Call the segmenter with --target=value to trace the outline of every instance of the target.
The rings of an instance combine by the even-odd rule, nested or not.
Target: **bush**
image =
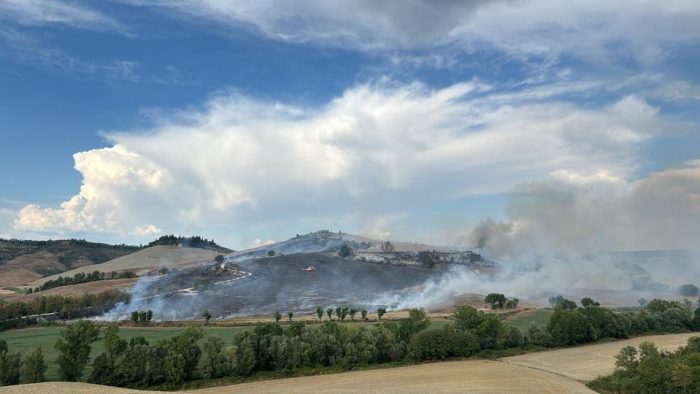
[[[585,315],[578,309],[566,309],[558,305],[553,313],[547,326],[547,331],[551,336],[553,346],[569,346],[589,342],[595,339],[594,331],[593,327]]]
[[[36,347],[22,359],[21,368],[21,383],[38,383],[44,381],[44,376],[47,366],[45,362],[43,353],[40,347]]]
[[[416,360],[443,359],[452,355],[455,340],[454,331],[446,329],[430,329],[418,333],[411,339],[408,351],[409,355]]]

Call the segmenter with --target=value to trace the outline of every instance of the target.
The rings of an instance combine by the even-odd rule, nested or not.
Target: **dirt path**
[[[614,371],[615,357],[624,346],[636,346],[645,341],[653,342],[662,349],[670,351],[687,344],[688,339],[693,336],[700,336],[698,333],[688,333],[686,334],[660,335],[640,337],[622,341],[540,352],[505,358],[501,361],[509,363],[554,373],[580,381],[590,381],[602,375],[608,375]]]

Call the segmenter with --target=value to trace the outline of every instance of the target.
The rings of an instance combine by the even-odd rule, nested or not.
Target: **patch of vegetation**
[[[57,279],[44,282],[41,286],[37,287],[33,290],[29,288],[29,293],[47,290],[53,288],[96,281],[102,280],[125,279],[135,278],[138,276],[134,273],[129,271],[119,273],[114,271],[108,274],[104,272],[96,271],[87,274],[83,273],[78,273],[71,277],[64,278],[60,275]]]
[[[611,375],[598,378],[588,384],[590,388],[602,393],[641,394],[650,393],[700,393],[700,337],[691,337],[686,347],[682,347],[671,353],[660,351],[653,343],[647,342],[640,344],[638,348],[630,346],[624,347],[616,357],[616,371]]]
[[[0,239],[0,266],[11,260],[20,256],[44,251],[56,255],[59,263],[66,267],[66,270],[74,268],[78,266],[89,264],[99,264],[137,251],[142,247],[131,245],[112,245],[101,243],[96,243],[77,239],[40,241],[9,239]],[[58,273],[54,270],[49,270],[51,274]]]
[[[118,302],[128,302],[130,298],[128,294],[115,290],[110,290],[97,294],[85,294],[80,297],[65,297],[57,295],[45,296],[39,296],[28,302],[17,301],[8,303],[0,298],[0,330],[26,326],[37,320],[27,320],[28,317],[36,317],[43,314],[57,313],[60,318],[69,319],[82,316],[100,314],[111,308]]]
[[[221,246],[215,243],[214,240],[208,240],[197,235],[188,237],[180,236],[170,235],[162,236],[148,244],[149,247],[160,245],[173,246],[181,245],[181,246],[204,249],[211,250],[221,253],[230,253],[234,251],[232,250]]]
[[[553,312],[551,309],[536,309],[534,310],[529,310],[511,315],[504,320],[508,324],[517,328],[522,332],[526,332],[531,325],[539,326],[539,327],[545,328]]]

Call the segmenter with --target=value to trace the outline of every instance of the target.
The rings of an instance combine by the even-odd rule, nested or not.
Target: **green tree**
[[[590,342],[595,339],[593,327],[585,315],[580,309],[568,309],[561,306],[561,303],[554,311],[547,326],[547,331],[551,336],[553,345],[558,346],[568,346]]]
[[[202,316],[205,320],[205,324],[208,325],[209,325],[210,321],[212,317],[211,313],[207,310],[204,310],[202,314]]]
[[[324,313],[323,308],[320,306],[319,305],[316,309],[316,313],[319,320],[320,321],[321,321]]]
[[[349,308],[347,307],[342,307],[340,317],[341,317],[341,321],[345,321],[344,320],[347,315],[349,311]]]
[[[589,297],[585,297],[581,299],[581,305],[585,308],[593,307],[597,307],[601,305],[600,304]]]
[[[230,371],[232,364],[230,360],[228,360],[224,352],[225,344],[223,339],[219,336],[215,335],[210,335],[203,346],[202,358],[200,362],[199,369],[201,376],[205,379],[219,378],[227,375]]]
[[[340,319],[342,314],[342,307],[337,307],[335,308],[336,318],[339,319]]]
[[[143,324],[147,323],[147,312],[145,311],[139,311],[138,316],[138,321]]]
[[[40,347],[37,346],[21,360],[21,383],[37,383],[45,381],[44,375],[47,368],[43,353]]]
[[[361,312],[361,316],[363,321],[365,321],[367,316],[368,311],[366,309],[362,309]]]
[[[288,319],[291,324],[292,320],[294,313],[290,311],[290,312],[287,313]]]
[[[352,249],[346,244],[344,244],[340,247],[338,255],[343,258],[350,256],[352,253]]]
[[[99,330],[92,321],[82,320],[69,325],[61,332],[60,336],[55,345],[59,353],[58,359],[59,375],[63,381],[77,381],[82,376],[83,371],[89,360],[92,343],[98,339],[99,335]]]
[[[386,313],[386,309],[382,307],[381,307],[377,309],[377,311],[378,319],[381,320],[383,315]]]
[[[278,322],[281,320],[282,316],[282,314],[278,311],[276,312],[275,312],[273,316],[274,316],[275,321]]]
[[[328,319],[331,320],[333,311],[333,308],[328,308],[326,311],[327,316],[328,314]]]
[[[254,345],[255,341],[255,335],[250,332],[244,332],[234,337],[234,342],[236,345],[236,374],[243,376],[249,376],[253,371],[256,364],[256,354]]]
[[[153,313],[152,310],[149,309],[146,313],[146,321],[150,323],[151,322],[153,317]]]
[[[10,354],[7,344],[4,340],[0,340],[0,386],[14,385],[20,383],[20,366],[21,362],[19,353],[14,354]]]
[[[186,365],[185,358],[180,354],[173,350],[170,350],[167,354],[164,360],[164,368],[166,383],[171,387],[178,387],[185,381],[186,371]]]
[[[138,323],[139,319],[139,312],[137,311],[132,311],[130,317],[131,321],[135,323]]]
[[[486,296],[484,301],[490,305],[492,309],[501,308],[503,308],[507,299],[504,294],[498,293],[491,293]]]
[[[353,308],[352,307],[349,311],[349,313],[352,321],[353,319],[354,321],[354,318],[357,312],[358,312],[357,309]]]
[[[225,260],[223,255],[217,255],[215,258],[215,262],[219,264],[223,263],[224,261]]]

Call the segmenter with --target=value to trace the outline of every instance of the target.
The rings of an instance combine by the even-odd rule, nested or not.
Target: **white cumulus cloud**
[[[609,177],[629,178],[637,169],[639,147],[667,122],[643,99],[633,96],[621,97],[616,103],[593,109],[580,107],[552,96],[533,98],[529,92],[503,95],[477,82],[461,83],[441,89],[431,89],[419,83],[404,85],[381,82],[354,86],[322,107],[301,107],[291,104],[260,100],[230,92],[211,99],[203,108],[186,110],[160,118],[150,131],[110,133],[111,147],[76,153],[74,166],[84,179],[79,193],[58,207],[25,206],[14,221],[17,231],[90,231],[104,233],[143,235],[158,232],[192,232],[202,229],[223,229],[249,241],[258,237],[266,224],[295,233],[306,224],[333,223],[329,218],[351,218],[344,228],[366,229],[389,234],[386,220],[371,224],[364,219],[391,213],[392,221],[435,204],[467,196],[507,192],[519,184],[555,175],[599,173]]]

